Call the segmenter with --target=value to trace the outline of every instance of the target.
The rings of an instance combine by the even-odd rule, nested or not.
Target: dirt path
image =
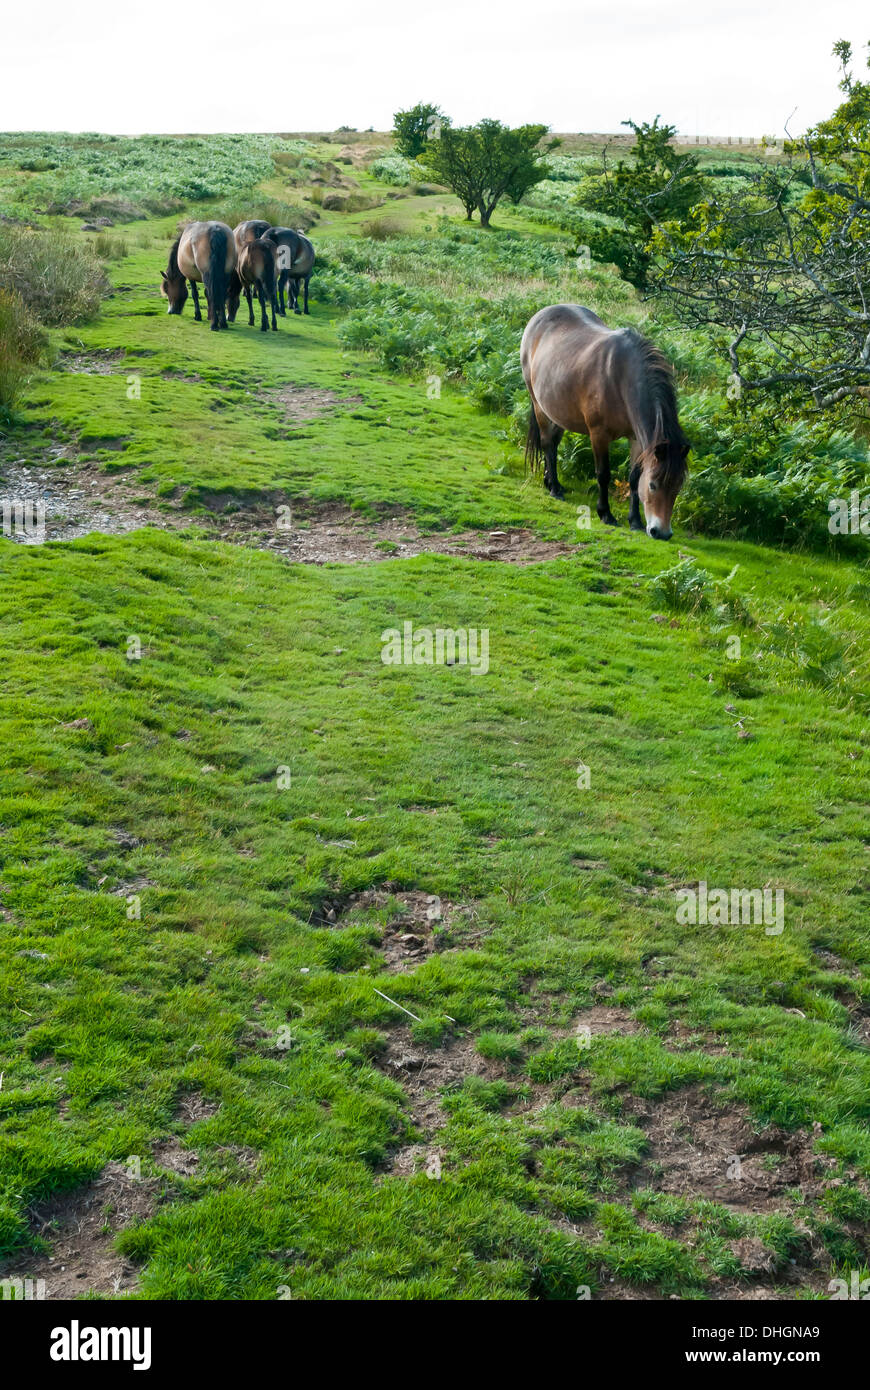
[[[73,463],[69,447],[57,446],[47,451],[53,463],[44,465],[20,461],[2,464],[0,501],[26,505],[25,516],[36,519],[36,504],[44,505],[44,527],[25,520],[16,525],[13,512],[5,519],[4,532],[22,545],[74,540],[94,532],[117,536],[148,526],[172,531],[200,526],[213,539],[271,551],[294,563],[369,563],[430,552],[527,565],[574,553],[578,546],[541,539],[525,528],[424,534],[410,517],[402,515],[371,519],[342,504],[302,502],[276,507],[241,507],[221,513],[194,513],[170,506],[158,507],[132,479],[108,475],[101,466]]]

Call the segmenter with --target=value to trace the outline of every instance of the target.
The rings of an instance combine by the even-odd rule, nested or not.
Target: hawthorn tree
[[[397,149],[399,153],[410,159],[416,159],[422,154],[430,140],[437,137],[444,126],[450,124],[449,120],[436,105],[428,103],[419,103],[411,109],[395,112],[393,132]]]
[[[554,138],[544,143],[548,128],[543,125],[526,125],[512,129],[495,120],[487,119],[473,126],[459,127],[443,126],[438,138],[428,141],[419,161],[435,181],[449,186],[462,203],[468,220],[478,211],[482,227],[489,227],[492,215],[503,196],[516,205],[528,190],[547,176],[547,167],[542,157],[561,143]]]
[[[613,168],[609,165],[605,146],[600,169],[582,180],[577,190],[576,201],[582,207],[621,219],[632,243],[623,257],[626,277],[640,287],[645,287],[652,258],[650,242],[657,221],[685,218],[693,206],[705,196],[709,186],[698,168],[698,155],[680,154],[672,142],[677,127],[661,123],[658,114],[652,122],[623,121],[634,132],[635,142],[630,159],[620,159]]]
[[[841,64],[840,88],[845,98],[832,115],[801,138],[786,142],[787,164],[757,168],[734,192],[707,197],[681,222],[658,215],[652,198],[644,203],[655,224],[653,243],[658,254],[650,286],[669,301],[683,322],[725,329],[733,392],[772,392],[808,402],[816,410],[829,410],[843,402],[865,414],[870,375],[870,83],[855,79],[850,69],[852,49],[843,41],[833,49]]]

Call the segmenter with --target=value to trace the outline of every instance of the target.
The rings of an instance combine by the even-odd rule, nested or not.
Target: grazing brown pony
[[[557,447],[565,430],[589,435],[594,456],[599,492],[596,513],[605,524],[617,525],[609,504],[609,445],[618,438],[631,439],[629,524],[633,530],[644,529],[638,503],[642,502],[649,536],[664,540],[670,539],[673,506],[687,474],[686,461],[690,446],[678,422],[672,368],[656,347],[632,329],[610,330],[593,311],[575,304],[559,304],[542,309],[528,322],[521,342],[522,371],[531,400],[526,457],[533,466],[544,458],[544,481],[553,497],[564,497],[557,473]]]
[[[279,312],[282,316],[286,313],[284,292],[286,287],[289,307],[297,314],[302,314],[303,310],[299,308],[298,300],[300,283],[303,288],[304,301],[304,313],[308,315],[309,283],[315,260],[315,252],[312,242],[301,233],[287,227],[271,226],[263,235],[275,243],[277,249]]]
[[[233,230],[233,237],[235,242],[238,262],[245,247],[250,244],[263,238],[269,228],[269,223],[262,219],[251,219],[237,225]],[[251,287],[257,284],[256,276],[245,285],[239,277],[238,266],[231,279],[228,299],[229,321],[234,323],[243,289],[249,308],[249,327],[254,324]],[[272,327],[276,328],[275,315],[278,310],[277,293],[273,286],[270,298],[272,317]],[[274,266],[271,281],[275,280]],[[249,272],[255,267],[249,264]],[[276,248],[272,245],[273,254]]]
[[[249,309],[249,327],[254,325],[252,290],[256,290],[261,310],[261,331],[267,332],[269,327],[266,309],[267,301],[271,310],[271,326],[273,331],[277,331],[276,312],[276,253],[274,243],[265,239],[254,239],[243,243],[238,256],[236,271],[229,291],[228,304],[230,319],[234,321],[239,305],[240,294],[243,290]]]
[[[233,236],[238,254],[247,242],[263,237],[268,230],[270,225],[268,221],[261,219],[253,219],[238,224],[233,230]]]
[[[186,281],[189,281],[194,300],[195,320],[201,320],[197,283],[204,283],[210,327],[213,331],[227,328],[226,301],[230,278],[236,263],[236,249],[231,229],[219,221],[190,223],[171,247],[167,270],[162,272],[161,294],[168,300],[168,313],[181,314],[188,295]]]

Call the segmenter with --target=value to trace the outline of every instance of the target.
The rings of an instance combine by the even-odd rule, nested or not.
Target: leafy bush
[[[698,613],[708,608],[711,601],[712,577],[690,557],[682,560],[669,569],[662,571],[649,582],[649,589],[654,601],[676,611]]]
[[[98,307],[107,283],[102,268],[91,247],[68,235],[0,226],[0,288],[17,293],[40,322],[50,325],[74,323],[93,314]]]
[[[382,182],[395,186],[407,186],[411,181],[412,161],[399,154],[388,154],[376,158],[369,167],[369,171],[374,177]]]

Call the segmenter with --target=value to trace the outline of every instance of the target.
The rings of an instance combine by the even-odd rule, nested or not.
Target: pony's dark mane
[[[176,279],[180,277],[181,273],[178,264],[177,258],[181,235],[178,235],[170,250],[167,270],[167,274],[170,279]]]
[[[640,441],[646,451],[665,441],[672,446],[660,463],[666,474],[683,476],[686,471],[685,459],[681,455],[681,448],[687,441],[678,420],[673,369],[664,354],[649,340],[633,329],[623,331],[636,350],[642,365],[642,389],[645,393],[646,416],[654,421],[651,437]]]

